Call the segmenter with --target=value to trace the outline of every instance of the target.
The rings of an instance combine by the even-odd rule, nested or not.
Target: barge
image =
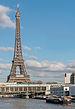
[[[46,99],[46,103],[50,103],[61,104],[70,104],[71,103],[71,99],[67,97],[58,97],[50,96],[52,97],[47,97]]]

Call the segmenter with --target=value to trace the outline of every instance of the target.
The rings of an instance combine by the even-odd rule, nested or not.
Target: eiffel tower
[[[12,63],[11,72],[10,70],[10,75],[8,77],[7,82],[12,83],[16,82],[17,83],[31,83],[30,78],[29,74],[28,76],[26,70],[24,63],[22,52],[21,41],[20,25],[20,18],[19,5],[17,6],[16,19],[16,31],[15,44],[14,53],[14,57]],[[18,67],[20,72],[18,73],[20,74],[16,74],[17,70],[17,66]]]

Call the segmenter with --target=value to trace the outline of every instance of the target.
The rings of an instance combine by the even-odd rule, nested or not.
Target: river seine
[[[8,99],[4,98],[1,99],[0,97],[0,109],[75,109],[75,103],[71,103],[70,105],[61,105],[46,103],[45,100],[41,100],[31,99],[15,99],[17,98],[13,99],[7,98]]]

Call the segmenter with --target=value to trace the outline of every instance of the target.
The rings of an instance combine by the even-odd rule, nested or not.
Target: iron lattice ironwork
[[[8,77],[7,82],[11,82],[12,84],[12,82],[23,83],[31,83],[30,78],[29,74],[28,76],[26,70],[24,63],[22,52],[21,41],[20,25],[20,16],[19,7],[17,7],[16,18],[16,31],[15,44],[14,53],[14,57],[12,63],[11,71],[9,76]],[[19,67],[20,73],[21,74],[16,74],[17,67]]]

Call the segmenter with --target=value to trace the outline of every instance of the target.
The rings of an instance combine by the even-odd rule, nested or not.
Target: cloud
[[[31,48],[27,46],[23,46],[24,49],[30,51],[31,49]]]
[[[25,57],[28,57],[32,59],[38,60],[39,58],[35,56],[31,56],[27,54],[24,54]]]
[[[71,64],[66,65],[66,71],[67,69],[70,73],[71,72],[75,71],[75,63],[71,63]]]
[[[32,50],[32,48],[31,48],[27,46],[23,46],[24,49],[29,51]],[[42,48],[39,46],[35,47],[33,49],[38,50],[40,50]]]
[[[71,72],[75,71],[75,62],[73,61],[74,62],[66,65],[60,62],[54,62],[56,61],[52,62],[47,60],[41,62],[33,60],[26,60],[25,62],[27,70],[29,71],[27,72],[31,72],[32,76],[33,77],[37,79],[39,78],[40,79],[46,81],[58,81],[62,82],[60,81],[64,82],[65,73],[73,73]]]
[[[0,62],[1,61],[4,59],[0,58]]]
[[[3,73],[1,69],[0,71],[0,74]]]
[[[0,69],[3,70],[9,70],[11,68],[11,64],[0,64]]]
[[[31,73],[33,78],[31,79],[36,78],[36,80],[41,79],[39,80],[48,81],[58,81],[62,82],[63,81],[64,82],[65,73],[70,73],[71,72],[72,74],[73,68],[73,67],[69,65],[64,65],[64,64],[60,62],[57,62],[53,61],[55,62],[48,61],[46,60],[41,62],[33,60],[26,60],[25,62],[27,70],[27,71]],[[75,65],[74,68],[75,70]]]
[[[71,72],[71,74],[74,69],[75,71],[75,63],[71,64],[64,65],[63,63],[54,61],[53,62],[46,60],[41,62],[34,60],[26,60],[25,63],[26,69],[31,78],[31,80],[35,80],[33,81],[37,80],[41,80],[45,82],[48,81],[57,81],[61,82],[62,81],[63,82],[64,81],[65,73]],[[8,70],[9,72],[11,68],[11,64],[0,64],[0,72],[2,76],[2,73],[7,72],[6,74],[7,74],[6,76],[8,76],[8,72]],[[17,71],[19,71],[18,68]]]
[[[15,28],[15,24],[10,18],[8,15],[8,12],[9,14],[12,10],[9,8],[5,6],[1,5],[0,6],[0,27],[2,27],[7,28],[5,27]]]
[[[5,60],[7,59],[0,58],[0,63],[10,63],[10,60]]]
[[[29,60],[25,61],[28,68],[32,69],[33,71],[33,69],[41,72],[41,71],[50,72],[48,71],[52,72],[55,71],[53,72],[58,71],[64,71],[65,69],[65,65],[59,62],[55,63],[51,63],[48,61],[39,62],[37,61],[32,60]]]
[[[65,69],[65,65],[59,62],[57,63],[53,63],[49,65],[48,70],[53,71],[63,71]]]
[[[14,49],[15,48],[9,47],[0,47],[0,51],[13,51]]]
[[[71,63],[75,63],[75,60],[70,60],[67,62]]]
[[[40,48],[42,47],[38,46],[34,48],[37,50],[38,49],[42,49]]]
[[[40,59],[38,57],[34,56],[30,56],[28,57],[36,60]]]

